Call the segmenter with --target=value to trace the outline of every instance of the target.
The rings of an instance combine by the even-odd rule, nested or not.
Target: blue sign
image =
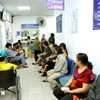
[[[39,25],[37,24],[21,24],[21,28],[24,29],[37,28],[39,28]]]
[[[93,30],[100,30],[100,0],[94,0],[94,4],[93,13]]]
[[[57,33],[61,33],[62,31],[62,14],[56,17],[56,27]]]
[[[47,0],[47,8],[51,10],[64,10],[64,0]]]
[[[17,31],[17,36],[20,36],[20,31]]]

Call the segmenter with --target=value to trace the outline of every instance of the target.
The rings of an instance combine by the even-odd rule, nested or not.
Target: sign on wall
[[[71,13],[71,33],[78,33],[78,10],[77,9],[73,11]]]
[[[100,30],[100,0],[94,0],[93,15],[93,30]]]
[[[60,15],[56,17],[56,29],[57,33],[62,33],[62,14],[60,14]]]
[[[6,38],[7,42],[11,42],[10,43],[13,41],[12,34],[12,29],[11,31],[12,28],[11,23],[7,22],[5,23],[6,25]]]
[[[20,36],[20,31],[17,31],[16,36]]]
[[[35,28],[39,28],[39,25],[37,24],[21,24],[21,28],[24,29],[28,29]]]
[[[64,0],[47,0],[47,8],[53,10],[64,10]]]

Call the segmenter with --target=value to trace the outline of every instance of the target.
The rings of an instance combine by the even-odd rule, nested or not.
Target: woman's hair
[[[59,46],[57,44],[53,44],[53,48],[55,48]]]
[[[60,46],[61,47],[65,50],[67,55],[68,55],[68,51],[66,47],[66,44],[65,43],[61,43]]]
[[[18,43],[21,43],[21,40],[18,40]]]
[[[31,45],[33,42],[34,41],[31,41]]]
[[[61,43],[60,46],[63,47],[64,50],[66,50],[66,44],[65,43]]]
[[[78,53],[77,55],[77,59],[81,61],[81,63],[88,66],[88,68],[92,70],[93,66],[91,62],[88,61],[88,56],[84,53]]]
[[[54,43],[53,48],[57,51],[58,46],[59,47],[56,43],[55,45]]]
[[[45,36],[45,34],[42,34],[42,36]]]
[[[34,39],[39,40],[39,38],[37,37]]]
[[[12,44],[10,43],[6,43],[5,47],[8,48],[10,46],[12,46]]]
[[[21,46],[21,40],[18,40],[18,42]]]
[[[30,36],[29,36],[26,38],[30,39]]]
[[[16,42],[16,46],[18,46],[18,42]]]
[[[59,46],[56,48],[57,54],[62,54],[63,52],[62,53],[62,48]]]
[[[16,49],[19,49],[21,47],[17,46]]]
[[[16,46],[16,43],[14,43],[13,46]]]
[[[51,33],[51,37],[54,37],[55,36],[54,33]]]
[[[47,41],[43,41],[45,42],[43,43],[46,47],[47,46],[49,45]]]

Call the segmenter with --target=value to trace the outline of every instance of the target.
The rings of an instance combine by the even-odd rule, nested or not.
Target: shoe
[[[37,65],[37,63],[32,63],[33,65]]]
[[[23,68],[28,68],[28,65],[23,65]]]
[[[25,57],[26,60],[28,57]]]
[[[40,63],[38,66],[42,66]]]
[[[40,69],[38,72],[41,73]]]
[[[43,80],[43,82],[48,82],[48,80]]]
[[[46,76],[48,76],[44,73],[40,76],[44,76],[42,77]]]

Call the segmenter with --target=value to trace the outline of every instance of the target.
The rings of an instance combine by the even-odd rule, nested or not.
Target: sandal
[[[43,82],[48,82],[48,80],[43,80]]]
[[[48,75],[45,74],[47,73],[44,73],[40,76],[44,76],[43,77]]]
[[[33,65],[37,65],[37,63],[32,63]]]
[[[40,70],[37,72],[41,73],[41,70]]]

